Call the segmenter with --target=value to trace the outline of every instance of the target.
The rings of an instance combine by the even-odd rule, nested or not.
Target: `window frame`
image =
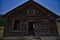
[[[27,15],[35,15],[35,9],[27,9]],[[32,12],[34,13],[31,13]]]
[[[20,28],[20,20],[18,19],[14,19],[12,22],[13,31],[14,30],[19,30]],[[14,25],[15,20],[19,20],[19,25],[18,29],[14,29],[14,27],[15,23]]]

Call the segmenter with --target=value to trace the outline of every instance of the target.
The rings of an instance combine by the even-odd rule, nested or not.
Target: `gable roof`
[[[30,2],[32,2],[39,6],[40,7],[41,7],[47,11],[51,13],[57,17],[59,17],[59,16],[46,8],[34,1],[28,1],[19,6],[10,11],[3,16],[5,16],[9,14],[15,10],[17,9]]]

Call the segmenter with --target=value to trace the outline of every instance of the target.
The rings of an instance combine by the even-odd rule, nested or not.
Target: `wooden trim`
[[[27,24],[27,35],[29,35],[28,32],[28,21]]]
[[[14,20],[12,20],[12,26],[14,29]]]
[[[34,11],[34,16],[36,12],[35,13],[35,8]]]
[[[27,9],[27,15],[29,15],[29,9]]]

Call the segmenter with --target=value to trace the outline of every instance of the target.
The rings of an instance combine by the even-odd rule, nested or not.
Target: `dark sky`
[[[20,5],[29,0],[0,0],[0,14],[4,14],[15,8]],[[51,11],[57,14],[58,15],[60,15],[60,7],[59,9],[60,5],[60,0],[33,0],[42,5]]]

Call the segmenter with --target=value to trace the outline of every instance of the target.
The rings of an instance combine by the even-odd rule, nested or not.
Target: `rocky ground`
[[[10,36],[8,37],[4,37],[4,39],[2,40],[58,40],[58,38],[56,37],[45,37],[33,36]]]

